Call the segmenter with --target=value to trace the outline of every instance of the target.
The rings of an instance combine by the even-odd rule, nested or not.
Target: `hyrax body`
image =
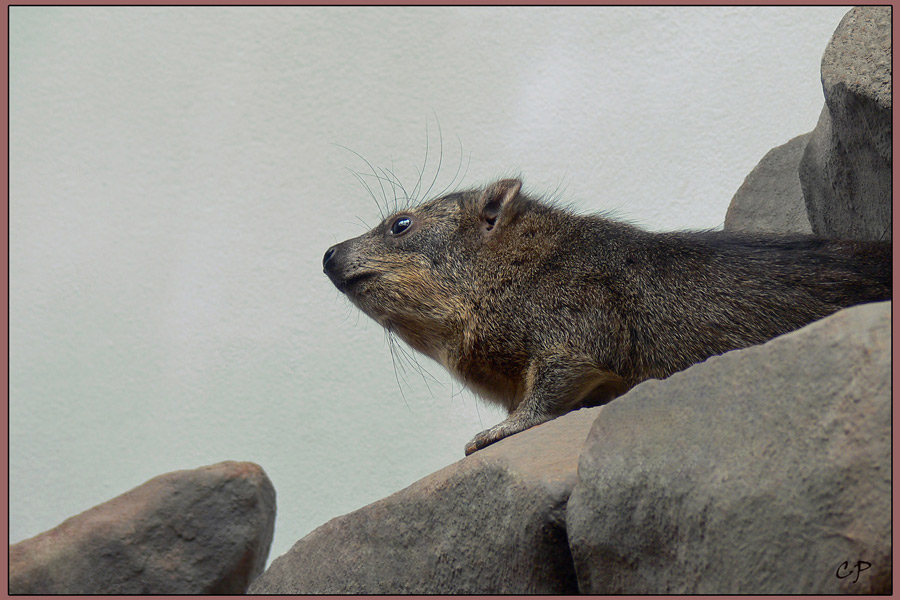
[[[506,179],[481,189],[446,195],[389,217],[368,233],[329,248],[324,258],[324,272],[359,308],[416,349],[440,363],[478,394],[507,408],[509,418],[476,436],[464,449],[467,455],[496,441],[580,407],[604,403],[648,378],[663,378],[711,356],[769,340],[851,305],[891,298],[891,243],[830,240],[806,236],[747,235],[721,232],[653,233],[599,216],[582,216],[545,204],[522,193],[520,180]]]

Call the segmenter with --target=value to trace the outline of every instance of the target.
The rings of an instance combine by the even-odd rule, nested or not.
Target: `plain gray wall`
[[[717,227],[742,180],[769,149],[813,128],[823,104],[818,62],[846,7],[306,8],[12,8],[10,16],[10,542],[35,535],[160,473],[233,459],[262,464],[278,490],[278,517],[271,559],[326,520],[383,497],[462,457],[463,446],[474,434],[503,418],[499,411],[475,400],[429,359],[417,358],[434,380],[391,351],[380,328],[349,305],[320,271],[325,248],[375,225],[379,210],[350,170],[366,173],[366,164],[340,144],[413,184],[429,150],[425,181],[448,185],[461,164],[467,186],[518,173],[534,193],[555,191],[582,211],[607,210],[652,229]]]

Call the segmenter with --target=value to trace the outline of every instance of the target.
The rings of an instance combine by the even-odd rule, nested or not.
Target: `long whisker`
[[[374,175],[378,181],[381,188],[383,198],[386,206],[388,202],[386,194],[383,186],[382,181],[377,172],[374,166],[365,158],[357,152],[347,147],[340,144],[334,144],[350,152],[355,155],[363,161],[367,165]]]
[[[391,186],[393,194],[393,203],[394,211],[392,212],[397,212],[399,209],[399,201],[397,193],[397,187],[398,187],[392,177],[394,175],[380,166],[379,170],[383,175],[385,179]]]
[[[456,182],[461,170],[463,161],[463,148],[461,139],[457,135],[457,139],[459,143],[459,150],[460,156],[458,166],[453,178],[447,186],[437,194],[438,197],[443,196],[451,190]],[[471,152],[469,155],[469,161],[466,167],[466,173],[467,173],[471,159]],[[460,183],[465,177],[465,172],[460,180]]]
[[[409,365],[419,374],[426,386],[432,398],[434,398],[434,395],[429,385],[428,378],[432,382],[438,385],[442,385],[440,381],[433,376],[428,370],[419,363],[416,353],[408,351],[404,344],[399,343],[397,347],[402,356],[407,360]]]
[[[474,403],[476,410],[476,415],[478,416],[479,422],[481,428],[484,428],[484,425],[482,417],[481,417],[479,408],[478,406],[479,404],[476,400]]]
[[[386,173],[390,174],[397,186],[399,187],[403,194],[404,200],[407,204],[402,208],[409,208],[412,198],[400,179],[396,174],[394,168],[393,161],[392,159],[391,169],[385,169]]]
[[[401,395],[408,410],[411,412],[409,404],[407,400],[401,384],[399,374],[397,368],[397,361],[394,348],[395,346],[395,341],[393,337],[393,333],[388,325],[385,330],[389,344],[393,367],[394,367],[395,378]]]
[[[372,199],[375,203],[377,207],[382,220],[385,218],[384,212],[376,196],[370,187],[364,179],[362,175],[348,167],[347,169],[365,188]]]
[[[438,164],[434,176],[428,189],[423,195],[423,198],[428,198],[430,193],[434,186],[439,176],[442,164],[443,150],[442,130],[441,129],[439,120],[436,113],[433,113],[437,124],[439,136],[439,157]],[[425,167],[423,164],[423,172]]]
[[[418,197],[418,192],[421,191],[422,178],[427,166],[430,142],[429,141],[428,121],[426,118],[426,142],[425,155],[421,172],[417,167],[418,178],[412,194],[414,202]]]

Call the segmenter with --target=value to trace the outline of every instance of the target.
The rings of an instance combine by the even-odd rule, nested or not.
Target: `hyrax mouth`
[[[374,272],[365,272],[356,274],[348,277],[337,269],[322,269],[338,290],[342,293],[352,296],[357,291],[360,284],[376,275]]]
[[[376,275],[376,273],[371,271],[365,271],[349,275],[347,271],[352,270],[352,266],[346,265],[346,251],[341,249],[341,243],[328,249],[323,258],[323,271],[337,288],[341,292],[349,295],[353,295],[360,283]]]
[[[335,284],[342,293],[352,296],[358,289],[360,283],[375,276],[376,274],[372,272],[364,272],[345,279],[341,283],[335,282]]]

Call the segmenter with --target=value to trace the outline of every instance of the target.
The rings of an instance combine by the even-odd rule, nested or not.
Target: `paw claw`
[[[465,450],[466,457],[476,451],[484,448],[505,437],[509,434],[503,432],[503,430],[496,427],[482,432],[477,435],[466,445]]]

